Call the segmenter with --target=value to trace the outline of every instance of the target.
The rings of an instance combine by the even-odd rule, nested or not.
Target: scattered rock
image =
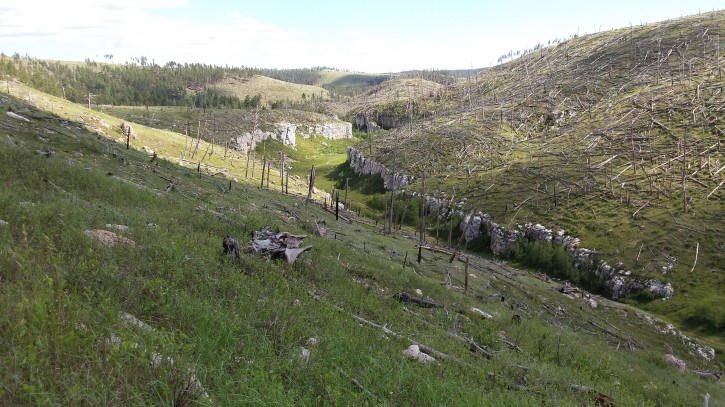
[[[46,157],[47,158],[51,157],[51,156],[53,153],[51,151],[47,150],[35,150],[34,154],[35,153],[37,155],[42,155]]]
[[[107,246],[111,247],[118,243],[125,244],[135,248],[135,242],[127,238],[106,230],[101,230],[97,229],[95,230],[87,230],[83,232],[86,236],[91,237],[100,243]]]
[[[0,219],[0,226],[5,226],[9,224],[7,221]]]
[[[416,295],[420,296],[424,295],[423,294],[422,290],[418,288],[418,289],[415,290]]]
[[[140,320],[131,314],[123,312],[119,312],[118,317],[121,322],[129,324],[133,326],[141,329],[145,331],[153,331],[153,328],[149,325]]]
[[[155,230],[157,229],[157,225],[154,223],[148,223],[147,227],[149,227],[147,228],[151,230]]]
[[[318,342],[317,338],[313,337],[311,337],[306,341],[306,345],[311,348],[315,347],[318,343]]]
[[[494,317],[491,315],[486,313],[478,308],[473,307],[469,309],[471,312],[480,316],[484,318],[485,319],[491,319]]]
[[[431,356],[420,351],[419,345],[411,345],[402,353],[406,356],[414,359],[422,363],[427,363],[436,362],[435,358],[431,357]]]
[[[588,306],[592,309],[597,309],[598,305],[598,304],[594,298],[590,298],[588,301]]]
[[[300,350],[300,358],[305,364],[309,364],[309,361],[311,356],[311,352],[310,350],[303,347],[301,347]]]
[[[113,229],[121,231],[128,231],[129,229],[129,227],[125,225],[113,224],[107,224],[105,225],[106,229]]]
[[[679,371],[683,371],[686,370],[686,362],[683,360],[678,358],[673,355],[669,354],[665,354],[664,356],[663,354],[663,359],[665,362],[670,364],[678,368]]]

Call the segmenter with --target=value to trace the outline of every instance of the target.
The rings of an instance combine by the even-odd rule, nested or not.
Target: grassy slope
[[[358,73],[353,73],[330,70],[323,70],[317,85],[329,89],[345,94],[356,93],[360,93],[389,79],[390,75],[380,74]]]
[[[259,94],[263,95],[263,103],[268,104],[275,101],[287,101],[295,103],[310,99],[313,94],[316,98],[329,99],[329,93],[326,89],[316,86],[289,83],[259,75],[254,75],[248,78],[243,78],[229,77],[220,82],[214,84],[213,87],[231,95],[238,97],[244,101],[245,96],[253,97]],[[305,100],[301,97],[305,93]]]
[[[0,218],[8,223],[0,226],[0,355],[0,405],[81,404],[144,405],[207,403],[198,390],[186,392],[192,371],[214,404],[229,405],[514,405],[592,405],[597,395],[572,390],[570,384],[590,386],[613,397],[619,405],[700,405],[703,392],[713,395],[710,406],[719,406],[725,396],[722,384],[706,381],[688,372],[680,373],[660,360],[665,349],[687,359],[692,370],[717,367],[692,354],[675,336],[657,332],[665,325],[630,307],[602,300],[595,311],[554,291],[558,284],[542,282],[529,274],[473,257],[469,293],[463,294],[463,263],[425,252],[423,262],[400,267],[405,255],[411,261],[417,241],[402,234],[387,238],[366,224],[335,222],[332,215],[295,198],[254,188],[256,181],[246,184],[235,167],[230,172],[241,179],[228,194],[219,191],[226,182],[175,164],[185,139],[178,134],[137,126],[138,139],[168,159],[149,164],[149,155],[114,142],[118,120],[12,83],[11,92],[32,101],[33,107],[14,96],[0,95],[2,109],[9,105],[32,120],[28,124],[0,115]],[[219,257],[221,237],[229,233],[246,246],[250,233],[264,225],[310,236],[304,241],[315,248],[293,265],[265,260],[246,252],[238,263]],[[423,366],[400,355],[410,343],[354,321],[351,312],[459,359]],[[103,247],[82,234],[83,230],[101,228],[108,223],[130,226],[123,234],[137,243],[135,247]],[[392,293],[417,290],[446,305],[446,309],[421,309],[396,303]],[[491,361],[467,352],[469,347],[449,338],[447,331],[470,338],[494,352]],[[149,331],[120,321],[122,311],[133,314],[153,328]],[[631,353],[621,343],[635,337],[645,348]],[[313,220],[326,220],[327,238],[317,236]],[[495,317],[486,321],[467,310],[475,305]],[[308,364],[299,359],[300,346],[312,348]],[[521,326],[509,323],[513,313],[524,315]],[[502,335],[522,349],[519,353],[504,344]],[[452,286],[440,284],[450,271]],[[53,151],[49,158],[34,153],[38,150]],[[309,337],[317,338],[317,346],[306,345]],[[609,330],[607,336],[588,321]],[[211,162],[224,165],[215,153]],[[55,121],[55,113],[71,122]],[[553,315],[559,306],[564,315]]]
[[[725,13],[718,12],[655,24],[600,33],[571,40],[486,71],[432,97],[413,100],[423,109],[437,112],[431,119],[418,116],[413,131],[403,128],[370,142],[370,147],[380,161],[391,163],[390,151],[398,152],[398,163],[414,175],[425,165],[431,179],[438,173],[442,190],[469,198],[469,204],[491,214],[503,226],[535,221],[583,238],[583,246],[598,249],[611,264],[619,261],[645,278],[657,278],[672,282],[678,293],[670,302],[655,301],[642,305],[723,340],[725,322],[721,305],[725,288],[722,226],[725,222],[725,189],[705,197],[722,182],[722,173],[714,174],[725,159],[722,148],[721,79],[719,70],[725,63],[716,59],[715,39],[702,34],[725,29]],[[688,137],[687,183],[688,213],[683,213],[680,186],[682,160],[677,148]],[[556,110],[567,114],[560,123],[548,118]],[[690,272],[699,243],[699,257],[694,274]],[[661,268],[672,262],[675,268],[663,275]],[[367,108],[385,108],[386,101]],[[658,64],[658,51],[664,56]],[[637,164],[631,167],[633,153]]]

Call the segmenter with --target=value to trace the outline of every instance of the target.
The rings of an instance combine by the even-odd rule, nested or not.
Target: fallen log
[[[712,379],[716,381],[720,381],[722,374],[722,372],[716,372],[702,371],[692,370],[693,373],[704,379]]]
[[[424,250],[432,251],[433,252],[439,253],[450,254],[449,255],[454,253],[453,250],[448,249],[440,247],[429,246],[425,245],[420,245],[416,247],[418,247]]]
[[[400,302],[413,303],[422,307],[427,308],[444,308],[443,304],[438,303],[431,300],[419,297],[414,296],[406,292],[401,292],[394,295],[394,299],[395,297]]]
[[[361,323],[381,330],[387,334],[399,339],[408,340],[412,345],[416,345],[419,347],[420,351],[429,355],[437,357],[445,360],[457,362],[458,360],[451,356],[438,351],[430,347],[415,341],[409,339],[398,333],[391,330],[385,326],[380,325],[351,313],[348,313],[352,318]],[[347,313],[344,309],[336,305],[333,305],[334,308],[343,313]]]

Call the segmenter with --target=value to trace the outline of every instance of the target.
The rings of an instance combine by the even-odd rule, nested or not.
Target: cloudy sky
[[[323,66],[367,72],[390,72],[413,69],[459,69],[494,65],[501,54],[524,49],[559,38],[651,22],[725,8],[723,0],[618,0],[596,1],[568,0],[559,1],[413,0],[288,0],[71,0],[7,0],[0,2],[0,50],[7,55],[17,53],[43,59],[108,61],[103,55],[113,54],[112,62],[122,63],[141,55],[161,65],[169,61],[270,68],[297,68]]]

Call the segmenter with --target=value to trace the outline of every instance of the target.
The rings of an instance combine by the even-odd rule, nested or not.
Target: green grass
[[[406,125],[358,144],[368,157],[389,165],[394,150],[400,171],[417,176],[424,167],[431,183],[448,194],[467,198],[466,212],[474,208],[490,214],[496,223],[509,227],[532,222],[581,238],[583,247],[596,249],[609,264],[621,263],[641,279],[656,279],[672,283],[676,296],[664,302],[645,298],[629,300],[722,344],[725,337],[722,307],[711,307],[724,299],[725,282],[722,225],[725,221],[725,194],[719,186],[723,172],[715,174],[724,156],[721,143],[723,122],[715,102],[721,81],[716,52],[703,32],[725,29],[725,13],[719,11],[653,24],[620,29],[575,38],[490,69],[428,97],[394,95],[366,101],[365,110],[401,118],[410,102],[419,107],[411,127]],[[676,49],[681,44],[697,44],[699,63],[684,75]],[[683,165],[686,173],[687,213],[683,209],[681,183]],[[688,160],[683,164],[680,148],[687,138]],[[659,67],[656,56],[659,48],[669,55]],[[554,119],[554,112],[570,112],[559,124]],[[692,111],[702,111],[707,120],[692,115]],[[408,189],[420,192],[420,184],[412,184]],[[668,263],[674,267],[663,272]]]
[[[30,124],[0,116],[0,218],[8,223],[0,227],[0,353],[0,405],[271,405],[485,405],[489,406],[594,405],[593,396],[570,389],[570,384],[590,386],[614,398],[619,406],[700,405],[703,392],[712,394],[711,407],[725,398],[722,385],[667,366],[660,359],[668,346],[694,369],[717,369],[719,365],[694,356],[675,336],[658,333],[664,322],[649,323],[640,310],[600,299],[600,309],[591,310],[555,291],[559,284],[541,282],[528,273],[473,256],[469,292],[462,292],[464,263],[425,251],[422,264],[414,263],[417,239],[406,236],[407,229],[393,236],[380,235],[376,227],[335,221],[333,215],[294,197],[256,188],[258,180],[244,180],[237,165],[228,176],[240,178],[228,193],[219,191],[228,181],[177,164],[184,143],[182,135],[138,126],[139,139],[157,149],[163,159],[150,163],[148,153],[115,142],[119,135],[99,124],[101,117],[115,129],[119,120],[13,85],[13,94],[32,94],[34,103],[85,125],[64,124],[14,96],[0,95],[0,102],[33,119]],[[244,252],[238,262],[221,257],[221,238],[230,233],[245,247],[253,231],[265,226],[309,236],[304,241],[314,247],[292,266]],[[352,313],[455,357],[459,361],[424,366],[401,355],[410,343],[353,320]],[[106,224],[124,224],[136,246],[103,247],[83,234],[84,229],[103,229]],[[443,309],[425,309],[397,303],[392,294],[416,289],[447,306]],[[450,338],[448,332],[471,338],[494,353],[490,361],[469,352],[468,346]],[[636,337],[645,347],[634,353],[624,349],[621,340],[598,331],[589,320],[623,337]],[[120,321],[119,313],[130,313],[153,328],[149,331]],[[186,392],[193,371],[212,403],[196,392]],[[336,157],[340,146],[329,144],[330,150],[310,159],[316,162]],[[478,306],[495,317],[484,321],[467,310]],[[328,231],[324,238],[317,235],[313,220],[325,220]],[[501,341],[501,332],[523,350],[517,353]],[[299,359],[300,346],[312,349],[308,364]],[[509,322],[515,312],[525,317],[521,326]],[[34,153],[37,149],[53,151],[49,158]],[[451,287],[442,284],[448,271],[452,274]],[[298,159],[302,163],[307,147],[301,144]],[[225,165],[215,152],[209,162]],[[565,310],[564,316],[554,317],[556,306]],[[306,345],[311,336],[318,340],[317,346]],[[528,366],[525,380],[520,365]]]
[[[230,77],[219,83],[214,84],[213,87],[222,91],[229,95],[236,96],[243,100],[246,96],[253,97],[257,95],[263,95],[262,103],[266,106],[276,102],[280,102],[297,103],[310,101],[314,97],[321,100],[329,99],[329,91],[320,87],[316,86],[297,84],[281,81],[259,75],[255,75],[248,78],[238,78]]]

